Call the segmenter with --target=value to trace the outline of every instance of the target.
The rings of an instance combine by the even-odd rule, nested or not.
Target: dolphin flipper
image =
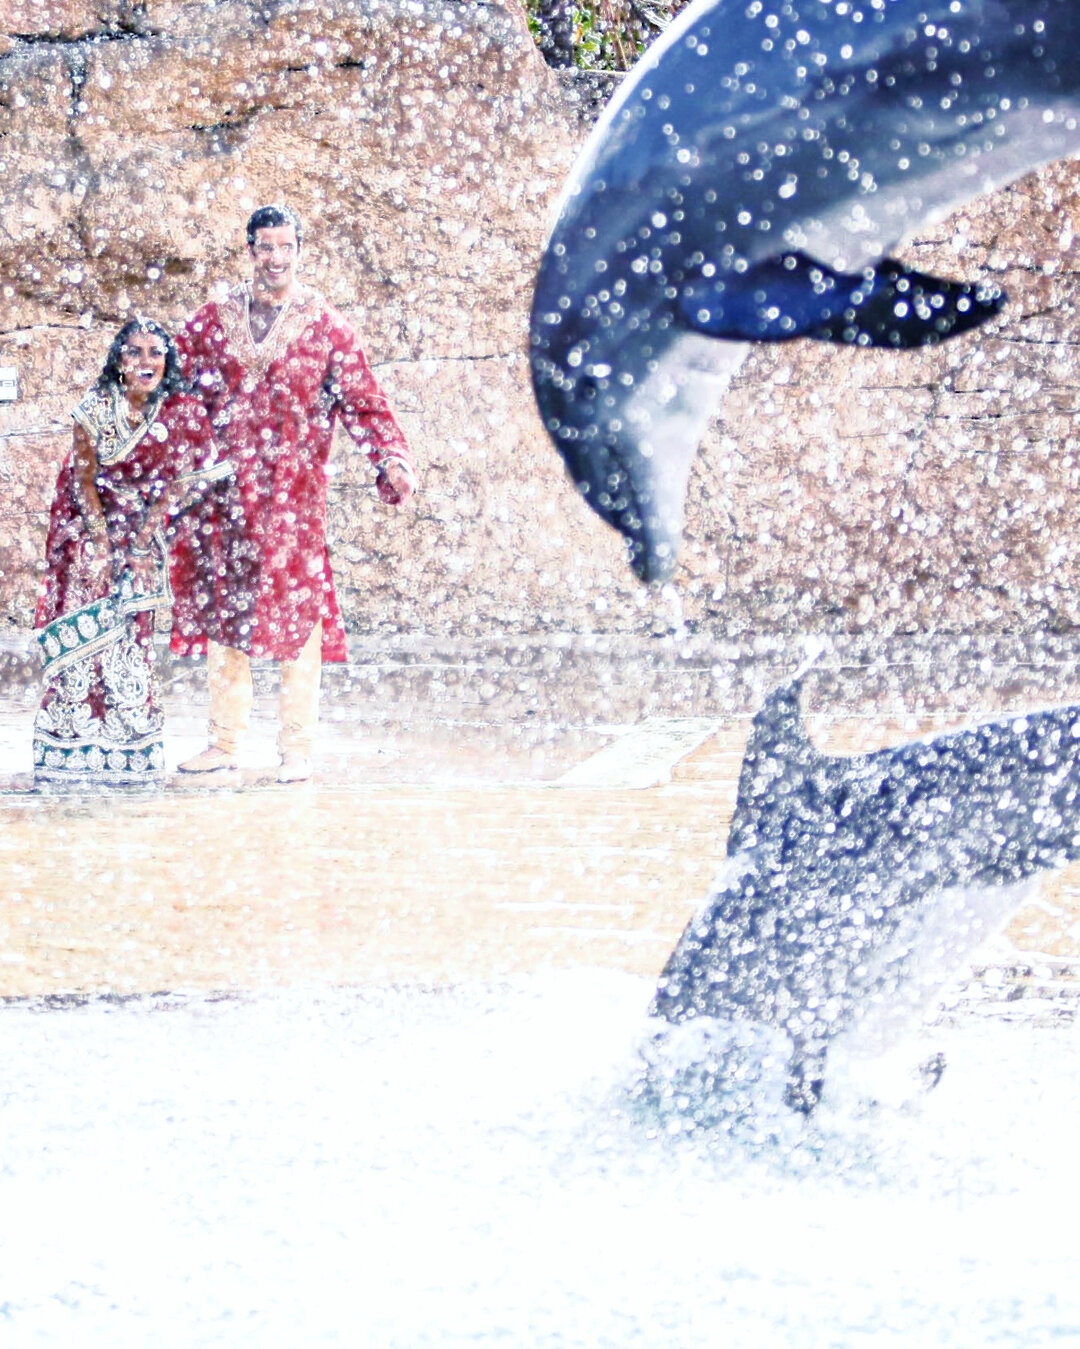
[[[889,257],[854,274],[842,274],[797,252],[761,262],[743,272],[725,272],[723,278],[685,285],[677,301],[677,319],[695,331],[730,340],[766,341],[805,337],[861,346],[904,348],[925,346],[972,329],[998,314],[1006,299],[999,287],[944,280],[916,271]]]

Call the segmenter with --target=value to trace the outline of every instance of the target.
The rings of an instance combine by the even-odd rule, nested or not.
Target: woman
[[[163,775],[162,715],[152,670],[155,614],[172,602],[165,531],[166,520],[231,471],[229,464],[215,462],[215,444],[202,403],[186,392],[175,344],[164,328],[152,320],[137,318],[127,323],[114,338],[100,377],[74,411],[74,446],[60,473],[52,505],[46,552],[47,573],[36,617],[48,685],[34,728],[35,777],[46,780],[113,785],[154,781]]]

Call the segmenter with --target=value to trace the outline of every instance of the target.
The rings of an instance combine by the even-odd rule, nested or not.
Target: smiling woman
[[[219,463],[204,407],[186,392],[173,339],[154,321],[138,317],[121,328],[110,348],[100,377],[74,411],[73,449],[60,472],[52,504],[46,552],[46,575],[36,615],[48,686],[34,727],[35,776],[40,780],[115,785],[156,780],[163,773],[162,721],[152,669],[155,614],[172,602],[165,523],[206,486],[232,472],[228,463]]]

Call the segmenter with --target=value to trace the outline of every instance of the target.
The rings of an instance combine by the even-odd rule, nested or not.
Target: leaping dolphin
[[[835,757],[817,751],[805,733],[799,707],[801,676],[771,695],[755,717],[743,763],[724,873],[699,913],[692,918],[663,970],[650,1013],[676,1025],[700,1019],[767,1027],[790,1040],[787,1103],[809,1112],[820,1097],[828,1049],[840,1037],[868,1039],[875,1053],[910,1022],[975,948],[1016,910],[1030,878],[1080,857],[1080,707],[1068,705],[856,757]]]
[[[569,179],[537,276],[531,319],[532,369],[536,398],[545,426],[590,506],[627,538],[632,566],[645,581],[665,580],[676,565],[689,467],[710,415],[751,342],[805,336],[846,343],[902,348],[938,341],[979,325],[999,310],[1004,298],[993,285],[947,282],[914,272],[886,256],[899,238],[922,222],[1080,147],[1080,2],[1074,0],[723,0],[694,0],[639,62],[599,120]]]

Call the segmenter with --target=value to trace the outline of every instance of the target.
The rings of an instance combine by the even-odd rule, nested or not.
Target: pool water
[[[1080,1108],[1079,1027],[965,1014],[919,1033],[912,1053],[944,1050],[948,1065],[939,1085],[912,1107],[833,1106],[812,1119],[745,1116],[738,1128],[694,1128],[685,1115],[634,1099],[651,980],[628,973],[587,967],[483,983],[338,991],[293,990],[219,998],[202,995],[12,1003],[0,1009],[5,1068],[0,1094],[0,1342],[16,1345],[289,1345],[458,1346],[777,1346],[1023,1346],[1080,1343],[1080,1178],[1075,1137]]]

